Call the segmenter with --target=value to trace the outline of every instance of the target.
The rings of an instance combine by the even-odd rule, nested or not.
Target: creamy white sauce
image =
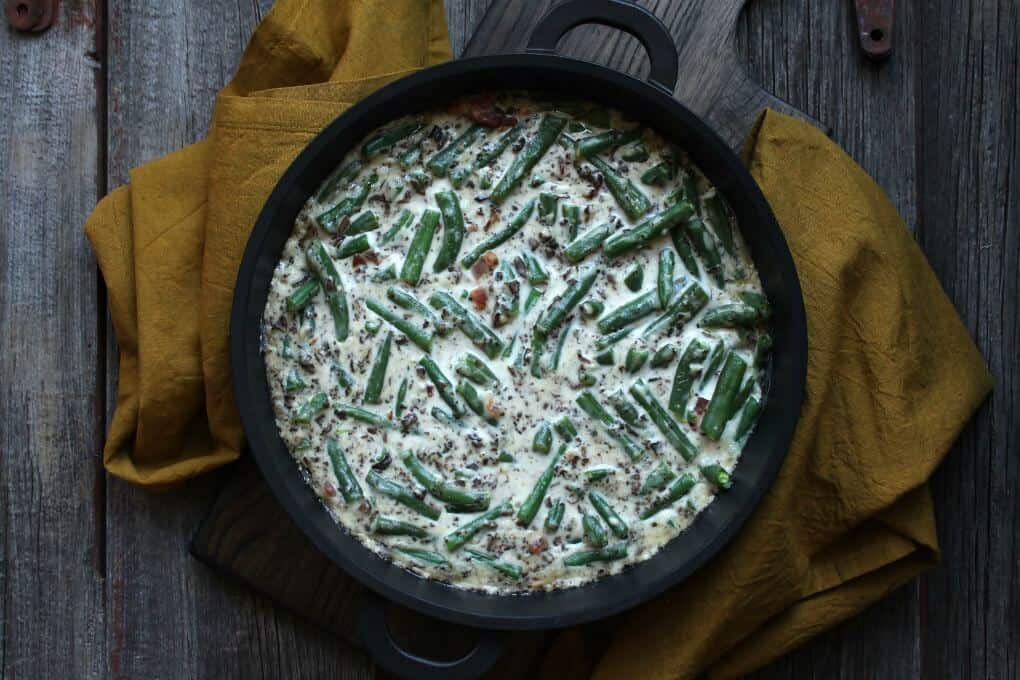
[[[426,304],[433,291],[446,291],[492,326],[493,304],[504,287],[497,269],[478,277],[458,264],[437,274],[431,270],[444,233],[440,222],[417,286],[369,280],[372,274],[392,264],[399,271],[424,208],[437,209],[433,194],[452,187],[448,178],[434,178],[422,195],[405,188],[391,204],[377,199],[381,187],[409,184],[396,160],[407,142],[373,160],[359,176],[375,171],[380,183],[364,207],[378,214],[382,226],[370,234],[376,257],[336,259],[336,240],[319,230],[313,219],[348,194],[343,186],[322,206],[312,197],[301,213],[275,272],[264,316],[264,353],[279,432],[311,485],[338,524],[373,551],[417,573],[462,587],[498,592],[572,587],[646,559],[682,532],[714,498],[715,488],[701,476],[700,466],[716,462],[732,473],[741,451],[733,436],[738,418],[732,418],[718,443],[676,418],[700,454],[687,463],[649,420],[631,435],[652,445],[636,463],[574,402],[581,390],[590,389],[609,412],[614,413],[606,395],[643,378],[662,405],[668,404],[676,361],[655,370],[646,365],[634,375],[623,370],[624,354],[637,341],[637,331],[616,345],[614,367],[595,363],[596,320],[584,318],[576,309],[550,340],[544,356],[550,361],[562,331],[569,333],[557,370],[546,366],[541,380],[530,376],[528,353],[515,371],[511,366],[529,348],[534,323],[578,271],[539,243],[545,239],[562,245],[569,241],[562,205],[581,206],[581,234],[610,219],[620,219],[620,228],[632,226],[605,186],[591,199],[592,185],[580,178],[567,150],[555,144],[489,223],[493,208],[476,172],[457,190],[467,229],[460,256],[514,216],[527,201],[545,191],[561,196],[555,224],[540,224],[537,209],[522,231],[494,250],[501,260],[529,251],[539,258],[550,279],[540,300],[527,314],[522,310],[531,286],[521,276],[520,315],[496,331],[506,344],[517,337],[512,357],[490,359],[459,330],[435,339],[431,355],[454,385],[460,379],[453,366],[465,352],[481,358],[498,375],[499,386],[476,389],[504,412],[494,428],[468,409],[456,428],[438,421],[430,413],[434,406],[449,410],[418,366],[423,351],[386,323],[374,334],[365,327],[379,320],[364,304],[371,297],[421,326],[423,318],[388,301],[385,289],[398,284]],[[442,538],[476,516],[445,511],[434,522],[371,490],[364,478],[383,450],[392,462],[379,473],[412,489],[436,508],[444,505],[423,492],[400,460],[405,451],[416,452],[427,468],[466,488],[491,491],[491,506],[510,500],[516,512],[552,456],[531,450],[537,427],[568,415],[580,433],[562,458],[540,511],[527,529],[517,525],[515,515],[499,518],[494,527],[479,532],[469,543],[523,569],[523,579],[513,580],[459,551],[447,552]],[[324,240],[344,283],[350,312],[350,336],[337,343],[330,313],[321,291],[310,305],[315,327],[285,308],[286,297],[310,275],[303,249],[312,237]],[[627,559],[566,568],[564,557],[584,548],[581,510],[592,511],[585,493],[595,488],[608,498],[629,527]],[[655,288],[659,250],[673,247],[667,234],[638,250],[610,261],[598,250],[581,264],[599,266],[600,273],[586,299],[603,300],[606,314],[638,295],[624,286],[623,273],[636,263],[645,273],[641,292]],[[380,430],[325,409],[308,424],[293,424],[294,413],[313,393],[326,392],[332,401],[356,405],[398,422],[393,412],[397,389],[404,378],[409,382],[404,409],[417,420],[412,430]],[[699,481],[687,496],[645,521],[637,517],[654,497],[636,494],[647,473],[662,459],[678,474],[690,471]],[[762,291],[739,230],[734,229],[738,257],[723,254],[727,285],[721,290],[703,270],[696,280],[712,297],[707,308],[734,300],[742,290]],[[753,366],[754,347],[742,346],[735,331],[700,329],[702,311],[679,330],[659,335],[648,345],[651,352],[669,341],[681,352],[693,338],[703,338],[711,347],[722,337]],[[648,161],[627,163],[629,177],[652,201],[654,213],[680,184],[679,177],[660,189],[639,182],[640,173],[659,162],[666,145],[656,133],[646,129],[642,138],[649,152]],[[345,505],[325,446],[329,437],[338,438],[367,500]],[[380,405],[363,405],[364,387],[379,347],[390,330],[395,334]],[[369,528],[378,513],[415,524],[428,530],[428,539],[373,535]],[[438,124],[449,141],[471,124],[466,118],[439,111],[428,114],[426,131]],[[511,99],[529,139],[542,115],[527,98]],[[394,545],[423,548],[445,556],[449,565],[435,567],[393,550]],[[416,219],[387,246],[376,245],[403,209],[412,210]],[[552,499],[566,500],[566,512],[559,530],[549,534],[542,528]],[[689,406],[712,397],[717,375],[696,378]],[[509,148],[488,170],[495,185],[515,155]],[[283,388],[284,379],[296,366],[308,387],[288,394]],[[616,472],[596,482],[586,482],[584,470],[601,465],[612,465]],[[489,295],[483,312],[463,295],[481,285]],[[494,129],[459,158],[461,163],[472,162],[481,144],[506,132]],[[336,362],[354,377],[354,385],[342,388],[332,367]],[[441,146],[427,135],[421,143],[423,160],[430,158]],[[587,389],[577,382],[582,370],[597,376],[597,384]],[[624,130],[635,125],[613,112],[614,127]],[[677,258],[675,279],[687,274],[681,259]],[[515,462],[498,462],[501,451],[511,453]],[[284,338],[289,338],[291,358],[284,357]],[[698,174],[702,192],[710,191],[706,180]],[[657,313],[635,324],[641,330]],[[555,434],[553,452],[564,441]],[[758,379],[752,394],[762,397]],[[577,139],[591,133],[568,133]],[[602,157],[617,158],[619,149]]]

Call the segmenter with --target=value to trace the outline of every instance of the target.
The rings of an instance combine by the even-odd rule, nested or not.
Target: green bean
[[[375,336],[381,328],[382,324],[381,320],[375,319],[370,319],[365,321],[364,328],[370,335]]]
[[[709,480],[715,486],[722,489],[730,489],[733,484],[731,477],[727,471],[721,466],[713,463],[712,465],[702,466],[701,471],[705,478]]]
[[[766,359],[773,346],[773,340],[771,334],[765,332],[758,335],[758,336],[755,348],[755,363],[762,364]]]
[[[383,236],[379,241],[379,245],[386,245],[392,241],[401,231],[412,223],[414,219],[414,215],[412,211],[404,208],[398,216],[393,225]]]
[[[562,523],[565,513],[566,506],[563,500],[556,499],[547,513],[544,524],[544,528],[547,533],[554,533],[558,530]]]
[[[704,206],[708,220],[716,236],[728,254],[735,255],[735,245],[731,222],[722,196],[718,192],[704,197]]]
[[[562,256],[569,262],[576,264],[595,252],[614,231],[617,222],[606,222],[587,231],[575,237],[562,251]]]
[[[639,490],[638,494],[643,496],[655,491],[659,491],[663,489],[672,481],[676,478],[676,474],[665,461],[659,460],[655,467],[648,473]]]
[[[605,307],[604,303],[599,300],[590,299],[583,302],[580,307],[581,315],[587,318],[596,318],[603,313]]]
[[[619,156],[624,160],[630,162],[643,162],[648,160],[649,156],[648,150],[642,142],[638,141],[633,144],[628,148],[623,150]]]
[[[464,407],[457,398],[453,385],[446,377],[439,365],[428,355],[423,355],[419,361],[419,363],[435,386],[438,393],[441,398],[450,408],[454,416],[458,418],[464,415],[465,411]]]
[[[404,309],[415,312],[425,318],[425,320],[435,328],[436,333],[442,336],[449,334],[453,328],[451,324],[437,315],[429,306],[419,300],[411,293],[397,286],[389,286],[387,290],[387,297],[395,304]]]
[[[324,393],[320,392],[313,395],[304,403],[300,406],[292,418],[292,422],[296,424],[305,424],[310,423],[312,418],[327,407],[329,403],[328,396]]]
[[[614,345],[627,337],[633,330],[633,328],[627,327],[606,335],[600,336],[596,341],[596,349],[600,350],[604,350]]]
[[[321,285],[334,322],[335,335],[338,341],[344,341],[349,335],[349,312],[346,296],[346,292],[339,274],[323,243],[316,239],[308,247],[306,251],[306,257],[313,272]]]
[[[638,140],[641,136],[641,130],[638,126],[625,131],[612,129],[605,132],[593,135],[577,140],[574,145],[574,153],[576,157],[582,159],[594,156],[608,149]]]
[[[631,229],[616,232],[603,242],[603,250],[608,257],[616,257],[642,246],[652,239],[680,224],[689,218],[694,210],[688,202],[680,202],[650,216]]]
[[[740,387],[748,364],[736,352],[730,351],[727,355],[710,403],[701,422],[701,431],[712,440],[718,441],[721,436],[727,422],[731,418],[736,407],[733,402]]]
[[[667,343],[659,347],[653,355],[649,365],[653,368],[661,368],[669,365],[676,357],[678,353],[677,346],[671,343]]]
[[[353,376],[340,365],[334,362],[331,366],[331,372],[335,374],[337,382],[339,383],[341,387],[347,388],[353,385],[355,383]]]
[[[662,495],[657,498],[643,511],[639,515],[640,519],[645,520],[650,518],[673,505],[677,501],[687,494],[695,486],[696,482],[694,476],[688,473],[684,473],[670,484]]]
[[[469,353],[460,355],[455,365],[455,371],[460,375],[483,387],[499,383],[498,378],[483,360],[474,355]]]
[[[613,475],[617,472],[617,467],[610,465],[597,465],[584,470],[583,474],[587,482],[595,482],[606,478]]]
[[[419,141],[418,145],[413,145],[398,157],[398,163],[401,168],[406,171],[409,170],[419,162],[422,152]]]
[[[524,304],[524,311],[526,315],[534,306],[542,296],[544,294],[544,290],[535,288],[532,288],[529,292]]]
[[[286,309],[290,312],[297,312],[303,310],[309,304],[320,289],[320,282],[316,279],[309,279],[304,282],[293,292],[286,298]]]
[[[379,220],[375,213],[371,210],[367,210],[359,215],[350,222],[347,232],[347,236],[352,236],[373,231],[379,227]]]
[[[634,428],[642,429],[645,425],[642,421],[641,415],[636,408],[627,398],[622,390],[618,389],[607,395],[607,399],[616,412],[625,423]]]
[[[537,199],[531,198],[518,212],[512,219],[507,226],[489,235],[468,252],[460,261],[463,268],[469,268],[486,252],[500,246],[516,234],[523,228],[534,211]]]
[[[643,287],[644,275],[643,267],[637,263],[634,263],[628,268],[623,277],[624,282],[628,289],[633,292],[637,292]]]
[[[534,378],[542,378],[542,373],[541,358],[546,346],[546,338],[534,333],[531,340],[531,350],[530,373]]]
[[[340,403],[334,406],[335,412],[339,415],[351,418],[382,429],[393,429],[393,423],[384,417],[367,410],[352,405]]]
[[[619,515],[612,506],[608,499],[601,493],[595,490],[591,490],[588,494],[589,501],[614,534],[619,538],[627,538],[629,531],[626,523]]]
[[[367,235],[362,234],[351,238],[345,238],[338,249],[338,259],[345,259],[354,255],[370,250],[371,246]]]
[[[587,160],[603,175],[607,187],[620,207],[630,219],[637,219],[649,211],[652,206],[646,195],[632,182],[627,178],[621,175],[600,157],[593,157]]]
[[[593,374],[589,372],[585,371],[581,371],[578,375],[578,383],[582,386],[586,387],[590,387],[595,386],[598,382],[598,378]]]
[[[683,432],[679,425],[669,413],[658,401],[644,382],[639,379],[630,387],[630,394],[646,412],[652,421],[670,444],[688,461],[692,461],[697,454],[697,449]]]
[[[370,280],[375,283],[381,283],[394,280],[396,277],[396,272],[395,265],[391,263],[386,267],[378,270],[371,275]]]
[[[613,348],[610,347],[596,354],[595,359],[597,364],[604,366],[613,366],[615,363],[615,354]]]
[[[704,387],[719,367],[723,360],[726,347],[723,341],[719,340],[712,350],[707,359],[704,363],[701,380],[699,386]]]
[[[761,293],[754,291],[743,291],[739,293],[740,299],[746,304],[756,310],[760,319],[764,320],[771,316],[771,307],[766,297]]]
[[[678,323],[685,322],[699,312],[708,302],[708,295],[702,287],[695,282],[691,283],[675,295],[663,314],[658,317],[646,326],[641,333],[641,337],[646,340],[673,327]]]
[[[757,399],[752,397],[747,400],[742,410],[735,433],[735,440],[740,441],[749,433],[758,416],[761,406],[761,402]]]
[[[586,566],[596,562],[608,562],[626,558],[628,553],[627,542],[622,541],[599,549],[577,551],[564,558],[564,565],[570,567],[575,567]]]
[[[334,439],[329,439],[327,443],[327,451],[333,470],[338,482],[338,488],[347,503],[353,502],[364,498],[363,492],[338,442]]]
[[[291,359],[293,355],[291,349],[291,339],[289,335],[285,335],[282,340],[281,355],[284,359]]]
[[[424,171],[419,170],[415,170],[407,174],[407,179],[416,193],[424,196],[426,188],[432,184],[432,176]]]
[[[673,251],[667,248],[660,251],[658,263],[657,282],[657,290],[661,309],[666,309],[673,293],[673,287],[675,263],[675,256]]]
[[[700,194],[698,188],[698,180],[692,171],[687,171],[682,181],[682,186],[681,193],[684,198],[694,206],[697,215],[701,216],[701,203]]]
[[[428,533],[425,529],[407,522],[393,518],[381,515],[377,515],[371,526],[371,532],[378,535],[397,536],[409,536],[415,538],[424,538],[428,537]]]
[[[296,369],[291,369],[291,370],[286,377],[284,383],[284,388],[286,392],[292,392],[297,391],[306,387],[306,384],[301,376]]]
[[[426,352],[431,351],[434,336],[432,332],[428,330],[415,325],[398,314],[390,310],[374,299],[365,299],[365,306],[400,331],[417,346]]]
[[[361,147],[361,153],[364,158],[371,158],[389,149],[398,143],[423,129],[424,125],[419,121],[411,121],[395,125],[380,131],[369,137]]]
[[[320,227],[329,234],[336,234],[341,232],[341,228],[346,218],[348,218],[362,206],[379,178],[373,173],[360,183],[353,194],[341,200],[337,205],[322,213],[315,218]]]
[[[455,428],[461,427],[461,423],[457,421],[454,415],[436,406],[431,409],[430,414],[441,423],[447,426]]]
[[[582,525],[587,543],[595,548],[601,548],[606,546],[608,542],[608,537],[605,528],[602,523],[596,515],[589,512],[584,512],[582,519]]]
[[[488,527],[494,526],[497,519],[512,513],[512,506],[507,500],[502,503],[493,507],[447,535],[444,540],[445,545],[448,551],[453,552],[462,547],[480,531]]]
[[[572,204],[564,204],[562,210],[563,219],[567,222],[569,239],[572,241],[577,238],[580,223],[581,219],[579,206]]]
[[[700,218],[693,217],[686,222],[685,230],[694,248],[704,263],[706,271],[720,286],[724,285],[721,258],[717,245]]]
[[[581,301],[591,288],[598,274],[598,270],[593,267],[579,269],[576,282],[568,281],[568,289],[545,310],[536,322],[534,332],[543,337],[547,337]]]
[[[622,329],[650,314],[659,308],[659,301],[657,291],[650,290],[630,300],[599,319],[597,326],[600,333],[608,334]]]
[[[523,573],[521,568],[517,566],[497,559],[494,555],[472,548],[464,548],[466,552],[479,562],[513,579],[518,580],[522,577]]]
[[[567,324],[561,332],[553,355],[553,359],[551,367],[554,370],[558,370],[559,365],[566,342],[572,329],[571,325]]]
[[[532,444],[532,449],[539,453],[548,454],[551,449],[553,438],[552,428],[548,422],[544,421],[539,425],[534,436]]]
[[[493,189],[489,197],[496,203],[502,203],[510,195],[544,155],[565,127],[567,120],[560,116],[549,114],[543,117],[534,136],[528,141],[522,150],[513,160],[501,179]]]
[[[506,451],[501,451],[498,457],[498,461],[502,463],[512,463],[516,462],[516,458],[513,455]]]
[[[541,264],[535,256],[524,250],[521,254],[521,258],[525,264],[526,272],[526,277],[529,283],[534,286],[547,283],[549,279],[548,273],[542,268]]]
[[[577,437],[579,433],[572,421],[568,416],[563,416],[553,423],[554,430],[564,439],[570,441]]]
[[[660,186],[675,178],[676,172],[676,167],[671,161],[663,161],[646,170],[641,176],[641,182],[647,185],[656,186]]]
[[[435,175],[441,177],[446,176],[451,166],[463,152],[472,146],[484,132],[485,128],[478,124],[472,124],[457,137],[447,144],[426,163],[426,167]]]
[[[632,373],[638,372],[644,365],[648,359],[650,351],[642,347],[632,346],[628,351],[625,357],[624,365],[627,372]]]
[[[682,226],[677,226],[670,230],[670,234],[674,247],[680,258],[686,270],[695,278],[700,278],[700,269],[690,242]]]
[[[735,396],[731,404],[731,409],[729,414],[726,419],[728,421],[733,417],[740,408],[744,405],[754,389],[755,379],[753,373],[744,382]]]
[[[394,415],[399,418],[402,414],[404,409],[404,405],[408,388],[408,380],[405,376],[402,380],[398,388],[394,403]]]
[[[694,376],[691,364],[702,362],[708,356],[709,348],[701,339],[693,339],[687,346],[681,356],[674,374],[674,379],[668,406],[673,413],[682,416],[686,407],[694,381]]]
[[[338,168],[323,185],[316,197],[317,202],[324,203],[337,189],[353,180],[365,165],[362,161],[355,159],[343,165]]]
[[[444,226],[441,246],[433,265],[433,272],[439,272],[453,265],[461,249],[465,232],[464,220],[457,194],[452,191],[444,191],[435,193],[434,197],[440,209]]]
[[[589,417],[604,426],[607,435],[622,447],[631,460],[636,460],[644,456],[644,449],[623,431],[623,426],[602,406],[591,392],[585,390],[577,397],[576,402]]]
[[[432,551],[420,548],[405,546],[394,546],[395,550],[410,557],[415,560],[420,562],[437,566],[449,566],[449,562],[441,555]]]
[[[469,381],[461,379],[458,383],[457,388],[457,392],[472,411],[490,425],[498,425],[499,419],[487,411],[483,402],[475,387]]]
[[[543,224],[550,225],[556,221],[559,201],[559,197],[555,194],[547,192],[541,192],[539,195],[538,210],[538,221]]]
[[[316,329],[317,319],[317,314],[315,308],[311,306],[307,306],[301,313],[302,331],[306,331],[313,334]]]
[[[737,327],[751,327],[757,324],[760,319],[758,312],[755,308],[745,304],[733,303],[718,306],[708,310],[702,318],[701,325],[706,328]]]
[[[498,138],[490,141],[483,145],[476,157],[474,164],[474,169],[480,169],[491,164],[495,160],[502,155],[505,150],[512,142],[520,137],[523,131],[523,125],[517,124]]]
[[[425,209],[420,219],[414,236],[410,245],[400,273],[399,278],[406,283],[413,286],[418,283],[424,263],[431,245],[440,217],[440,212],[430,209]]]
[[[392,330],[387,335],[377,353],[367,381],[364,396],[364,402],[368,404],[377,404],[381,403],[381,394],[389,361],[393,337]]]
[[[472,510],[484,510],[489,507],[491,495],[487,492],[467,490],[446,482],[443,477],[426,468],[412,452],[406,452],[402,458],[404,465],[415,479],[435,498],[450,505]]]
[[[450,295],[443,291],[436,291],[429,297],[429,304],[436,309],[445,309],[453,318],[453,323],[477,346],[491,359],[497,358],[504,348],[504,343],[494,331],[488,327],[482,319],[466,309]]]
[[[372,489],[393,499],[397,502],[420,514],[433,520],[437,520],[441,514],[441,510],[420,499],[408,488],[394,481],[383,477],[371,469],[366,476],[366,481]]]
[[[562,443],[557,451],[551,458],[545,470],[541,473],[532,490],[517,512],[517,524],[525,528],[530,525],[537,513],[542,503],[555,474],[556,466],[566,451],[567,445]]]

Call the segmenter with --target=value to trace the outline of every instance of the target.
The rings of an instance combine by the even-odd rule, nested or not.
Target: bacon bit
[[[431,385],[426,385],[426,388],[427,396],[431,398],[433,396],[434,392],[434,387]]]
[[[500,216],[500,212],[498,208],[493,207],[490,211],[489,217],[484,227],[484,231],[488,232],[493,225],[498,222]]]
[[[492,251],[486,251],[472,266],[471,271],[476,279],[480,278],[494,269],[499,263],[498,255]]]
[[[510,126],[517,123],[517,119],[507,114],[496,107],[494,95],[489,94],[465,97],[452,102],[447,108],[448,113],[456,115],[466,115],[479,124],[494,128]]]
[[[703,397],[699,396],[696,401],[694,410],[696,414],[700,416],[704,414],[710,401]]]
[[[362,254],[355,254],[352,258],[352,264],[355,268],[366,264],[367,260]]]
[[[504,415],[504,411],[496,401],[494,397],[490,395],[486,400],[484,405],[485,411],[489,416],[498,417]]]
[[[474,305],[476,310],[481,311],[486,308],[488,297],[487,291],[482,287],[477,287],[469,293],[469,298]]]
[[[529,553],[533,555],[537,555],[548,549],[548,542],[545,536],[539,536],[539,538],[527,542],[526,548]]]
[[[323,486],[323,494],[328,498],[332,498],[336,496],[337,490],[331,482],[326,481]]]

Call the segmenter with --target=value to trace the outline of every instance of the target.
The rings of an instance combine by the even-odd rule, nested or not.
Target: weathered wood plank
[[[912,56],[921,70],[918,86],[920,144],[918,156],[921,204],[918,238],[944,286],[977,341],[995,379],[994,392],[934,478],[933,489],[944,564],[923,580],[923,671],[931,678],[1020,678],[1020,466],[1017,462],[1017,444],[1020,439],[1020,276],[1020,21],[1020,8],[1014,0],[958,1],[930,0],[920,15],[920,36]]]
[[[296,618],[241,585],[225,581],[189,557],[187,548],[192,532],[215,495],[218,481],[215,475],[168,494],[155,495],[112,479],[108,485],[107,526],[110,668],[113,677],[192,677],[196,678],[261,677],[367,677],[371,669],[364,656],[329,633]],[[198,0],[111,0],[109,28],[109,187],[127,182],[128,169],[193,142],[205,135],[217,91],[229,79],[253,29],[272,0],[212,4]],[[110,398],[115,395],[115,371],[110,371]]]
[[[103,590],[101,570],[102,537],[97,528],[95,485],[98,465],[92,454],[101,437],[103,405],[96,397],[100,385],[96,269],[81,227],[98,193],[96,80],[101,68],[96,60],[97,16],[91,3],[63,3],[57,26],[41,36],[16,35],[5,25],[0,34],[0,166],[4,180],[0,182],[0,523],[0,677],[103,677],[106,667]]]

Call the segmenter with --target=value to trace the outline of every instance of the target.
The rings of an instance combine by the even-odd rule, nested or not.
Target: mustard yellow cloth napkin
[[[876,184],[828,138],[805,123],[768,111],[748,143],[747,160],[779,219],[795,257],[807,305],[810,347],[807,394],[795,440],[776,484],[740,535],[707,567],[673,591],[606,626],[571,631],[558,637],[543,670],[564,677],[691,677],[703,673],[726,677],[753,670],[872,603],[937,560],[933,513],[925,481],[992,384],[984,363],[899,216]],[[450,57],[441,0],[279,0],[254,35],[234,79],[219,95],[208,139],[132,171],[130,186],[117,189],[102,201],[85,226],[107,284],[120,350],[118,401],[103,457],[108,472],[138,484],[160,486],[183,480],[238,458],[243,439],[230,384],[227,335],[233,284],[246,239],[264,201],[287,166],[317,132],[351,104],[388,82]]]

